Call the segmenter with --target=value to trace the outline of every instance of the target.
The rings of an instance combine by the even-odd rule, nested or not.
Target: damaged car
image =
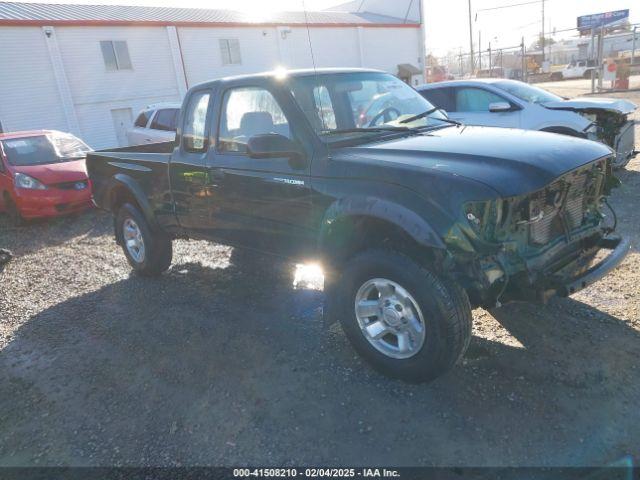
[[[320,262],[325,269],[326,318],[339,321],[355,349],[379,371],[410,381],[430,381],[447,371],[462,357],[472,336],[472,307],[495,307],[513,300],[545,301],[554,295],[567,296],[590,285],[617,266],[628,253],[630,242],[615,233],[615,217],[606,200],[616,181],[612,174],[613,151],[603,144],[578,138],[524,130],[464,126],[451,120],[400,79],[383,72],[357,69],[327,69],[241,76],[216,80],[191,87],[180,110],[176,141],[88,153],[87,164],[97,206],[113,213],[116,239],[133,270],[143,276],[159,275],[171,267],[173,238],[205,239],[303,262]],[[369,105],[381,94],[387,94],[385,104],[362,124],[361,105]]]
[[[601,142],[612,148],[615,152],[613,163],[614,168],[622,168],[635,156],[634,121],[630,118],[637,106],[627,100],[611,98],[582,97],[574,99],[565,99],[539,87],[518,81],[496,78],[445,82],[417,87],[418,91],[430,102],[446,111],[449,117],[469,125],[476,125],[536,130],[567,135]]]

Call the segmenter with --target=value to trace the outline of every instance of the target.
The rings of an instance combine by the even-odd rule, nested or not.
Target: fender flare
[[[415,212],[400,204],[390,201],[371,196],[351,196],[337,200],[328,208],[322,222],[319,243],[320,250],[324,251],[327,246],[327,241],[330,237],[331,225],[341,219],[358,216],[363,217],[369,217],[388,222],[398,227],[406,233],[420,245],[431,248],[446,249],[444,242],[427,221]]]
[[[113,203],[113,196],[116,189],[124,188],[133,196],[145,217],[151,224],[156,225],[156,219],[150,204],[144,191],[138,182],[130,176],[122,173],[118,173],[112,177],[106,190],[106,205],[110,210]]]

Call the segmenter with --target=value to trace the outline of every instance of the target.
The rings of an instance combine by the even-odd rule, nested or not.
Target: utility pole
[[[471,0],[468,0],[468,15],[469,27],[470,49],[470,72],[473,73],[474,69],[474,60],[473,37],[473,33],[472,29]]]
[[[521,80],[526,82],[527,74],[527,63],[525,51],[524,36],[521,39],[521,46],[520,44],[521,50]]]
[[[630,65],[634,65],[635,61],[636,41],[636,36],[637,26],[634,26],[633,33],[632,50],[630,62]]]
[[[481,39],[481,31],[479,28],[478,33],[478,70],[481,70],[482,68],[482,58]]]
[[[489,42],[488,52],[489,58],[489,76],[492,77],[492,57],[491,42]]]
[[[542,58],[543,63],[545,60],[545,8],[544,10],[545,4],[545,0],[541,0],[542,8],[542,33],[541,40]]]

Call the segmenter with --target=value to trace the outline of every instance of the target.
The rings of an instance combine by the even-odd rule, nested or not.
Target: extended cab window
[[[255,135],[273,133],[279,134],[291,139],[289,124],[281,108],[271,93],[263,88],[248,87],[250,88],[238,88],[226,92],[223,102],[218,141],[218,149],[222,152],[233,152],[246,153],[248,139]]]
[[[467,87],[463,87],[455,89],[455,112],[488,112],[490,103],[507,101],[503,97],[483,89]]]
[[[209,92],[195,92],[191,97],[184,116],[184,123],[182,136],[184,149],[191,152],[200,152],[205,151],[207,147],[206,136],[206,122],[210,96]]]
[[[334,108],[332,102],[330,95],[326,86],[321,85],[314,87],[313,91],[314,101],[318,115],[321,120],[323,129],[335,129],[337,128]]]
[[[151,125],[151,128],[156,130],[171,131],[176,132],[178,109],[160,109],[155,116]]]

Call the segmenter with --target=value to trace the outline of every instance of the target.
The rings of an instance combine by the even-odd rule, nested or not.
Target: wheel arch
[[[340,261],[365,248],[389,246],[400,246],[415,254],[419,251],[424,252],[425,257],[435,257],[446,248],[441,238],[426,220],[408,208],[393,202],[367,197],[355,197],[335,202],[328,210],[323,221],[319,241],[319,249],[323,258],[332,261]]]
[[[146,195],[138,182],[133,178],[125,174],[120,173],[111,178],[109,187],[107,190],[106,206],[112,213],[117,214],[118,209],[125,203],[134,203],[141,211],[150,224],[155,225],[156,221],[155,216]]]

